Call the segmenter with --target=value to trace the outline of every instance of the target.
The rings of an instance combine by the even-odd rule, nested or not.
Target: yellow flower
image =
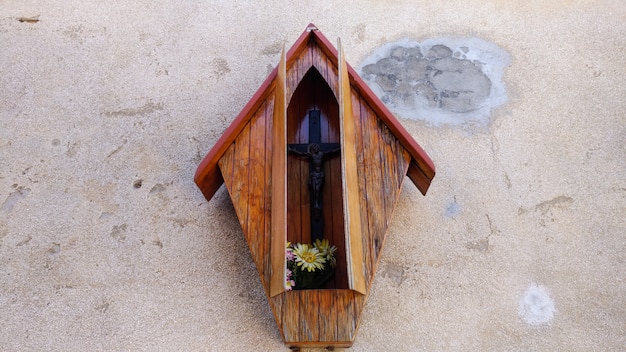
[[[324,266],[325,260],[317,248],[312,247],[306,244],[302,244],[298,243],[293,249],[297,266],[300,266],[303,271],[306,269],[310,272],[314,271],[317,269],[323,270]]]
[[[329,241],[326,239],[321,240],[317,239],[314,244],[315,248],[319,251],[321,255],[325,260],[326,262],[330,263],[331,267],[335,267],[336,265],[336,260],[334,256],[336,249],[335,245],[331,246],[330,247]]]

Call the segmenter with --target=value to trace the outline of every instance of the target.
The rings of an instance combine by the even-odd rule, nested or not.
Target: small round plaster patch
[[[510,62],[508,53],[494,44],[477,38],[438,38],[427,40],[421,43],[405,40],[384,45],[363,61],[360,67],[360,74],[378,97],[397,115],[404,118],[422,120],[438,125],[442,124],[459,125],[469,123],[487,124],[490,118],[491,109],[508,101],[502,78],[503,72]]]
[[[545,287],[537,285],[533,283],[525,292],[519,303],[519,315],[528,325],[541,325],[549,323],[553,319],[555,310],[554,303],[552,299],[549,295]]]

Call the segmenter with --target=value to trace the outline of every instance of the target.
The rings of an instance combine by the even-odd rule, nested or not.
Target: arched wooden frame
[[[339,42],[339,93],[336,98],[339,108],[339,141],[341,145],[341,198],[343,229],[343,243],[337,247],[344,247],[344,251],[339,251],[338,270],[339,276],[334,288],[341,288],[343,279],[347,276],[347,287],[362,294],[366,294],[366,283],[363,256],[363,245],[360,214],[358,180],[355,143],[355,124],[352,106],[350,84],[346,62]],[[272,149],[273,151],[272,162],[271,261],[270,296],[273,297],[285,291],[286,264],[285,245],[289,237],[288,202],[289,187],[287,146],[289,120],[294,116],[288,116],[289,110],[286,97],[286,63],[283,49],[276,80],[274,109]],[[303,81],[310,77],[314,72],[308,72]],[[299,183],[294,189],[303,186]],[[346,266],[346,271],[342,266],[344,262]]]
[[[329,143],[340,143],[339,105],[334,93],[315,66],[311,66],[305,74],[292,95],[287,108],[287,144],[310,144],[311,131],[310,114],[315,110],[319,115],[319,124],[313,124],[314,128],[318,127],[322,145]],[[337,248],[335,274],[323,288],[332,289],[348,289],[345,247],[341,160],[339,152],[325,158],[323,163],[324,183],[321,191],[322,209],[323,237]],[[287,161],[287,211],[288,215],[287,226],[287,240],[292,243],[313,243],[312,229],[313,217],[311,210],[311,197],[309,185],[310,177],[310,163],[308,159],[288,152]]]

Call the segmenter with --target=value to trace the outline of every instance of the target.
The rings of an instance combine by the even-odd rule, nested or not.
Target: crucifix
[[[311,225],[311,236],[312,242],[318,239],[322,240],[324,236],[323,231],[322,192],[321,192],[324,182],[324,177],[323,164],[326,158],[330,157],[340,151],[340,143],[321,143],[321,131],[320,110],[312,110],[308,112],[309,120],[309,144],[289,144],[287,148],[289,152],[309,158],[309,178],[308,182],[310,193]]]

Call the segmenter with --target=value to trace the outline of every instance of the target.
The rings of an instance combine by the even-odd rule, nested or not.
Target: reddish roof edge
[[[207,200],[210,200],[222,184],[223,180],[218,164],[219,160],[251,118],[252,114],[262,101],[265,95],[269,94],[269,90],[277,74],[278,65],[270,74],[244,107],[239,114],[225,131],[199,165],[194,176],[194,181],[200,189]],[[312,32],[317,29],[313,24],[309,24],[305,30],[292,46],[286,55],[287,62],[305,46]]]
[[[407,150],[413,159],[409,168],[417,168],[417,170],[409,170],[409,177],[421,192],[425,195],[436,172],[434,164],[427,154],[395,117],[392,113],[373,92],[369,87],[351,66],[347,64],[349,74],[355,84],[361,92],[361,94],[380,117],[390,130]],[[338,51],[320,31],[314,31],[313,33],[319,43],[326,47],[334,60],[338,60]],[[419,178],[414,175],[421,175]]]
[[[194,181],[200,189],[207,200],[211,199],[224,181],[218,166],[218,161],[250,119],[254,110],[258,107],[269,90],[277,74],[277,66],[270,74],[215,144],[199,165],[194,176]],[[410,166],[409,177],[421,192],[425,194],[435,174],[435,167],[431,159],[374,93],[351,66],[347,63],[349,75],[364,97],[390,130],[407,150],[413,159]],[[304,31],[292,46],[286,55],[287,62],[291,61],[292,57],[304,48],[311,35],[320,43],[334,60],[338,60],[337,50],[330,42],[317,28],[314,24],[310,23]],[[419,180],[411,175],[420,175]]]

